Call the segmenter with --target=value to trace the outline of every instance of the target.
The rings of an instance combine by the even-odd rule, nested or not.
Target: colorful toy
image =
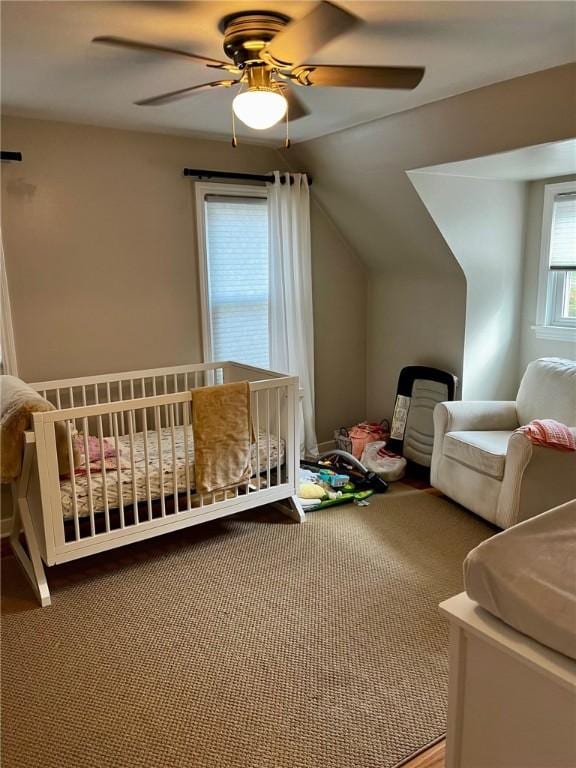
[[[328,498],[328,493],[322,486],[312,482],[301,482],[298,489],[298,496],[302,499],[312,499],[323,500]]]
[[[321,467],[315,471],[309,468],[301,467],[299,477],[298,497],[306,511],[312,511],[334,505],[352,502],[363,505],[368,504],[365,500],[375,492],[372,488],[360,487],[351,481],[348,475],[339,474],[325,467]],[[334,484],[335,482],[339,487],[335,489]]]
[[[350,476],[343,474],[339,474],[327,468],[323,468],[318,471],[318,476],[321,481],[329,485],[333,488],[343,488],[350,480]]]

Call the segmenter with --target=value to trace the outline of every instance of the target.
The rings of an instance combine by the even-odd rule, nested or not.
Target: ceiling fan
[[[249,127],[262,130],[272,127],[284,117],[293,121],[310,113],[290,86],[303,87],[319,86],[391,89],[414,89],[420,82],[426,69],[421,67],[315,65],[303,63],[313,54],[333,39],[354,27],[360,21],[357,17],[329,2],[320,2],[313,10],[302,18],[294,21],[284,14],[266,11],[252,11],[238,12],[224,17],[218,26],[224,37],[223,46],[228,62],[195,54],[179,49],[112,36],[95,37],[92,42],[156,53],[184,57],[213,69],[225,71],[237,79],[222,79],[165,93],[134,102],[140,106],[159,106],[216,88],[241,88],[232,103],[234,114]]]

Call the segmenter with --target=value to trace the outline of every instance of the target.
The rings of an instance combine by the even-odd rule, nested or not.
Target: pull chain
[[[232,140],[232,146],[233,148],[237,148],[238,144],[235,127],[235,114],[233,108],[232,111],[232,131],[233,135]]]
[[[285,149],[289,149],[291,146],[291,144],[289,136],[289,109],[287,108],[285,116],[286,129],[285,148]]]

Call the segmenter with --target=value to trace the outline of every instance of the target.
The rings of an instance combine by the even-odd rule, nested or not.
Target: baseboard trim
[[[335,441],[334,440],[330,440],[318,444],[318,449],[320,453],[323,453],[332,450],[336,447]]]

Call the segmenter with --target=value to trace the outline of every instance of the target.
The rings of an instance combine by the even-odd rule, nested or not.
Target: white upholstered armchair
[[[521,433],[514,432],[518,426],[526,424],[535,419],[554,419],[570,427],[576,433],[576,361],[544,357],[529,364],[523,378],[515,401],[457,401],[437,404],[434,414],[435,433],[431,469],[431,484],[465,507],[502,528],[506,528],[576,497],[576,452],[565,452],[533,444]]]

